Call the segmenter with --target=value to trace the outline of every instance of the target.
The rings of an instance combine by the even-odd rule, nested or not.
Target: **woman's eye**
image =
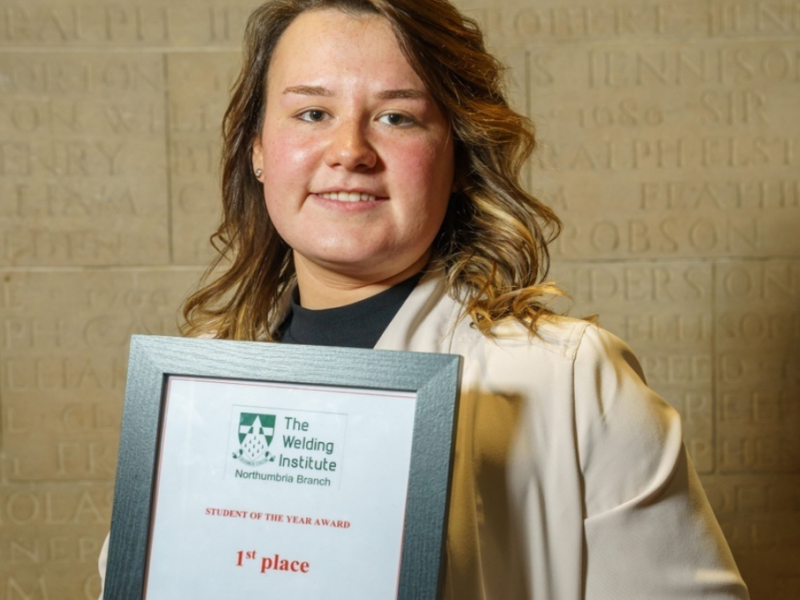
[[[400,127],[413,125],[415,122],[412,118],[402,114],[396,113],[391,113],[383,115],[378,120],[392,126]]]
[[[301,120],[309,122],[318,122],[322,121],[326,118],[326,114],[323,110],[317,109],[309,109],[299,114],[298,117]]]

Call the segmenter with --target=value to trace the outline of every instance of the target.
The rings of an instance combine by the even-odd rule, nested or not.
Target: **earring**
[[[260,168],[255,170],[255,175],[256,177],[260,177],[262,173],[262,168],[261,170]]]

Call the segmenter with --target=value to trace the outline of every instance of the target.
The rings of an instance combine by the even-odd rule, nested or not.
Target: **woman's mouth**
[[[338,192],[330,192],[318,193],[317,195],[325,199],[340,202],[374,202],[378,200],[385,199],[371,194],[359,192],[349,192],[342,191]]]

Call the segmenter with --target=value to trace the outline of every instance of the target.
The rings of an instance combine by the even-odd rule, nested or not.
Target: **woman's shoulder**
[[[466,310],[463,295],[448,290],[444,276],[439,272],[432,272],[425,275],[387,329],[378,347],[386,349],[451,352],[467,355],[503,355],[526,360],[532,352],[553,360],[574,361],[580,353],[596,354],[604,348],[613,353],[625,345],[617,337],[591,321],[546,312],[540,315],[533,328],[512,318],[495,324],[487,335],[475,326]]]
[[[549,313],[539,316],[532,331],[525,324],[511,320],[498,324],[492,330],[492,336],[485,336],[468,322],[462,328],[462,336],[468,331],[474,343],[483,337],[482,344],[492,344],[503,348],[530,347],[567,360],[574,361],[578,355],[592,354],[599,357],[603,355],[615,355],[630,350],[622,340],[598,324],[589,320]]]

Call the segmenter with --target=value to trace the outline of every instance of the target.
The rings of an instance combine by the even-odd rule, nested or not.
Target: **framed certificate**
[[[440,596],[456,421],[460,356],[146,336],[132,337],[104,597],[108,600],[215,600],[239,597],[342,600],[435,600]]]

